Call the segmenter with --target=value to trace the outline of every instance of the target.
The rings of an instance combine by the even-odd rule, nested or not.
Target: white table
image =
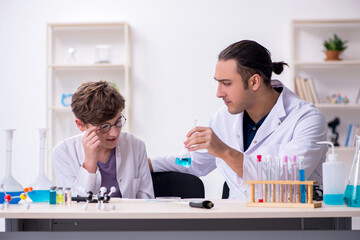
[[[187,200],[146,200],[112,199],[110,203],[106,204],[106,211],[96,209],[96,204],[90,204],[85,212],[82,207],[85,203],[74,203],[70,206],[60,205],[50,205],[46,203],[33,203],[27,211],[24,205],[12,205],[8,208],[0,211],[0,218],[6,218],[6,231],[134,231],[210,231],[270,230],[351,230],[351,217],[360,217],[360,208],[349,208],[345,206],[324,206],[316,209],[300,208],[268,208],[246,207],[245,202],[237,200],[212,200],[215,206],[211,209],[190,208]],[[115,210],[110,210],[110,204],[115,204]]]

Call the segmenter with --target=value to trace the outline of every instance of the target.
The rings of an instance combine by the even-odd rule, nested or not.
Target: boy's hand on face
[[[91,127],[87,129],[82,139],[82,143],[84,148],[85,158],[85,160],[83,166],[86,169],[91,173],[95,173],[97,168],[97,163],[100,158],[99,154],[99,150],[100,142],[97,132],[99,128],[95,126],[91,126]]]
[[[228,146],[221,141],[211,128],[207,127],[196,127],[189,131],[187,135],[188,139],[184,142],[185,146],[189,151],[193,151],[201,149],[207,149],[210,154],[216,157],[221,157],[221,155]]]

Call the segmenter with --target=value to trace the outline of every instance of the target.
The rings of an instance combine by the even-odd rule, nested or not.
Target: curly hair
[[[120,94],[118,90],[114,88],[111,84],[105,81],[99,81],[95,82],[85,82],[81,84],[73,95],[72,100],[71,107],[75,117],[79,119],[85,124],[91,123],[92,124],[100,124],[113,118],[120,112],[125,108],[125,101],[124,97]]]

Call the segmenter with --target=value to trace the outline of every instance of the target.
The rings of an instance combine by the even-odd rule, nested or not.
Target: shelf
[[[295,62],[294,65],[298,67],[334,67],[353,66],[360,66],[360,60],[351,60],[353,61],[347,60],[343,60],[341,61],[324,61],[316,62],[318,61],[310,62]]]
[[[102,28],[111,27],[124,27],[128,24],[124,22],[122,23],[115,23],[107,22],[109,23],[103,22],[105,23],[49,23],[48,26],[54,28],[68,28],[72,29],[77,28],[91,28],[98,27]]]
[[[352,27],[356,27],[360,26],[360,19],[346,19],[332,20],[328,19],[330,20],[293,20],[293,22],[292,23],[294,27],[305,28],[337,28]]]
[[[291,62],[291,87],[298,86],[300,95],[307,99],[312,99],[311,95],[317,95],[320,103],[314,105],[323,113],[327,122],[333,121],[336,117],[340,119],[340,123],[337,129],[338,137],[338,141],[341,146],[335,150],[343,155],[344,159],[351,159],[354,151],[354,147],[343,147],[345,144],[350,124],[359,124],[360,103],[356,104],[356,100],[359,93],[360,53],[360,19],[323,19],[301,20],[293,20],[291,26]],[[332,36],[335,32],[341,39],[348,40],[348,49],[342,53],[340,61],[325,61],[325,56],[323,44],[324,40]],[[349,100],[349,104],[333,104],[327,101],[327,97],[334,93],[338,93],[342,96],[347,96]],[[311,79],[312,81],[298,82],[296,78]],[[310,88],[311,94],[301,94],[306,91],[308,93]],[[310,82],[313,82],[313,86],[311,86]],[[317,94],[314,94],[315,90]]]
[[[340,151],[344,151],[355,152],[355,147],[335,147],[335,152]],[[329,149],[330,151],[330,148]]]
[[[321,103],[319,104],[315,104],[316,107],[320,109],[339,109],[356,110],[360,110],[360,104],[337,104],[325,103]]]
[[[131,67],[130,28],[128,24],[124,22],[91,22],[89,23],[55,23],[47,24],[47,62],[46,66],[47,74],[47,126],[49,129],[48,143],[49,149],[53,149],[55,145],[67,138],[78,134],[79,130],[74,123],[75,118],[70,106],[63,106],[62,101],[64,93],[68,98],[70,93],[74,93],[83,82],[105,80],[115,85],[118,90],[126,100],[127,105],[123,112],[128,117],[128,122],[123,130],[130,131],[131,127],[131,82],[130,75]],[[50,160],[47,168],[47,172],[50,177],[53,177],[52,164]],[[108,46],[106,51],[101,51],[100,46]],[[51,159],[51,152],[48,152],[48,159]],[[69,97],[65,103],[69,103]]]
[[[57,112],[71,112],[71,108],[70,106],[68,107],[50,107],[47,109]]]
[[[126,65],[122,64],[72,64],[70,65],[48,65],[48,68],[57,69],[89,69],[94,68],[99,69],[103,68],[116,69],[124,69]]]
[[[310,67],[308,68],[315,67],[339,67],[350,66],[359,67],[360,65],[360,61],[358,60],[351,60],[353,61],[347,60],[344,60],[340,61],[324,61],[316,62],[318,61],[310,62],[296,62],[293,64],[297,67]]]

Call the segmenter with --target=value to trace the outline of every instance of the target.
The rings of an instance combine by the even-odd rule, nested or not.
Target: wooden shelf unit
[[[75,125],[75,118],[69,106],[62,104],[62,94],[66,94],[67,97],[74,93],[81,83],[88,81],[98,81],[103,80],[114,83],[126,100],[126,105],[123,112],[128,121],[124,127],[124,131],[131,132],[131,110],[132,106],[130,70],[131,72],[131,49],[130,26],[124,22],[98,23],[48,23],[47,28],[47,124],[49,131],[47,140],[48,158],[46,167],[47,175],[54,181],[52,167],[51,156],[53,147],[61,141],[80,132]],[[108,46],[108,62],[98,62],[96,48],[96,46]],[[69,49],[75,49],[73,55],[69,54]]]
[[[360,19],[300,19],[292,21],[290,31],[291,58],[290,62],[291,76],[290,87],[295,91],[295,78],[311,79],[318,96],[318,101],[315,105],[324,115],[327,122],[333,121],[336,117],[340,119],[340,123],[336,130],[339,134],[338,141],[341,147],[345,147],[350,124],[360,124],[359,116],[360,112],[360,102],[356,102],[359,94],[360,88],[359,82],[360,78]],[[347,41],[347,49],[339,55],[342,60],[338,61],[325,61],[325,57],[323,41],[336,34],[342,39]],[[333,94],[341,94],[342,98],[346,96],[349,100],[349,104],[331,104],[327,98]],[[341,150],[344,148],[338,148],[337,152],[339,159],[348,160],[349,154]]]

